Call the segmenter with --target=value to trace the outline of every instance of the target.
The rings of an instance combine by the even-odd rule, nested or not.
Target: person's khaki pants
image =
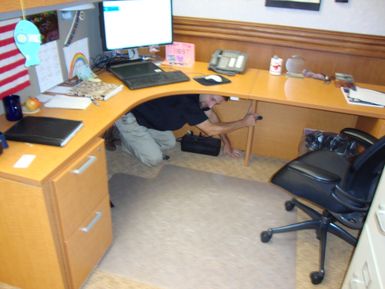
[[[135,117],[132,113],[128,113],[119,119],[116,123],[116,127],[118,128],[121,138],[122,150],[137,157],[140,161],[149,166],[155,166],[162,162],[163,158],[163,151],[174,147],[176,143],[175,137],[172,131],[160,131],[152,129],[149,129],[138,124]]]

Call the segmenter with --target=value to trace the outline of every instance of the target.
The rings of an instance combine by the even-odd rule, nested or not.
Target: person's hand
[[[247,113],[243,119],[243,120],[245,124],[245,126],[254,126],[256,122],[258,115],[259,114],[248,112],[250,113]]]
[[[242,156],[242,155],[241,151],[237,150],[232,148],[230,144],[226,144],[225,142],[223,149],[224,154],[234,158],[238,158]]]

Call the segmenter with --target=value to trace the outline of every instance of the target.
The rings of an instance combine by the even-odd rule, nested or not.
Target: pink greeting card
[[[170,65],[191,66],[194,64],[195,60],[195,45],[191,43],[178,42],[174,42],[174,43],[170,45],[166,45],[165,53],[166,59],[165,58],[165,63]]]

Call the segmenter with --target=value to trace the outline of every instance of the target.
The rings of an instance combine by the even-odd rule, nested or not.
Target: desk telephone
[[[209,65],[209,69],[214,71],[220,73],[228,75],[234,75],[237,73],[241,73],[245,70],[246,66],[247,54],[239,51],[223,50],[217,49],[213,54],[210,61]]]

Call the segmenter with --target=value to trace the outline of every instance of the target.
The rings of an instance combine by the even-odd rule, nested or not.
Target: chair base
[[[274,228],[270,228],[265,231],[261,232],[261,241],[265,243],[269,242],[273,234],[289,232],[301,230],[314,229],[316,233],[317,238],[320,242],[320,262],[319,271],[315,271],[310,274],[311,282],[314,284],[318,284],[322,282],[325,275],[325,267],[324,269],[326,250],[327,232],[331,233],[344,240],[351,245],[355,246],[357,242],[357,239],[343,228],[335,224],[336,219],[330,213],[325,210],[322,214],[298,201],[298,200],[294,198],[284,204],[287,211],[291,211],[295,207],[297,207],[307,214],[312,219],[306,221]]]

